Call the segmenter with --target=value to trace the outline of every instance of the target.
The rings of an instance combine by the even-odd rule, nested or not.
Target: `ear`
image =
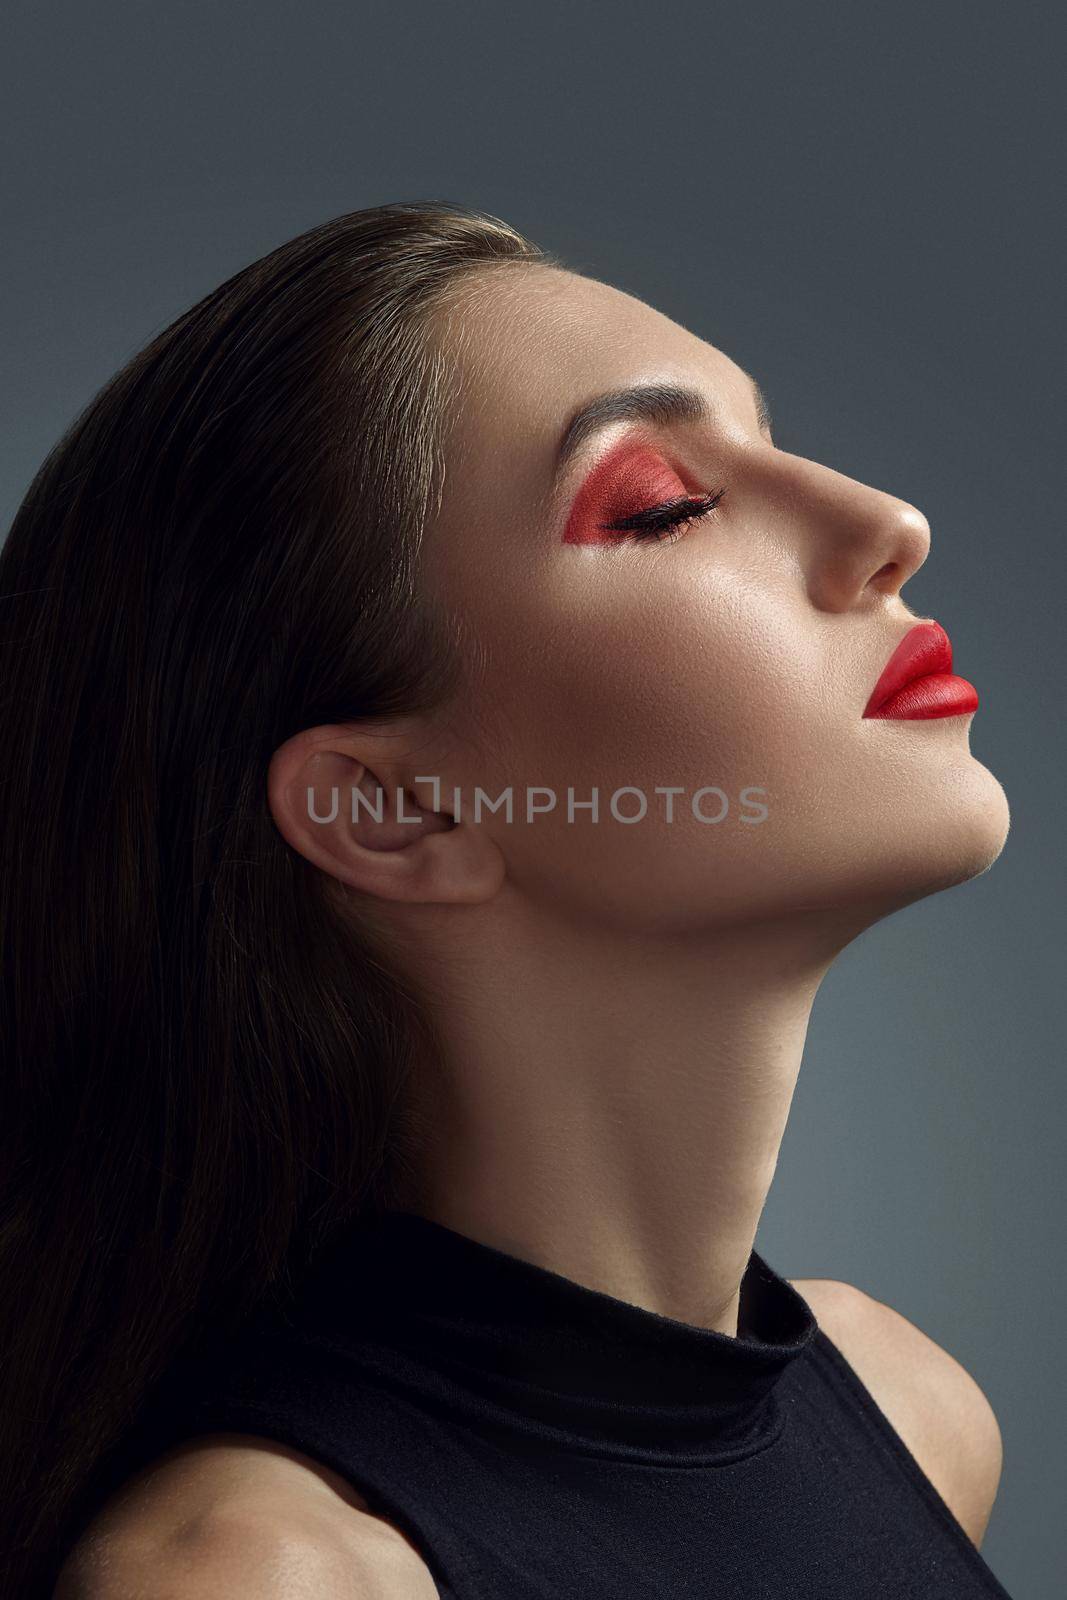
[[[449,791],[442,782],[416,782],[410,774],[422,775],[414,751],[426,738],[396,719],[388,724],[319,726],[294,735],[274,752],[267,776],[268,803],[275,823],[287,843],[313,864],[340,882],[383,900],[419,903],[481,903],[496,894],[505,876],[503,855],[483,827],[465,820],[457,824],[449,811],[421,804],[413,788],[417,787],[428,803],[437,790],[445,800]]]

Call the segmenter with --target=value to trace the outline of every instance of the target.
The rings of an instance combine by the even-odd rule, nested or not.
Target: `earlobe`
[[[480,903],[496,894],[505,876],[503,856],[486,831],[422,806],[395,767],[396,745],[390,746],[386,760],[372,737],[361,740],[348,729],[315,729],[294,736],[275,752],[268,774],[268,801],[274,822],[288,845],[331,877],[356,890],[386,900],[415,903]],[[374,757],[374,767],[359,755]]]

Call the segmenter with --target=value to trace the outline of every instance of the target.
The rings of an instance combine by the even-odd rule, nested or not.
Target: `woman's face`
[[[969,752],[970,713],[911,720],[863,716],[889,655],[917,620],[899,591],[929,552],[929,524],[912,504],[775,446],[748,374],[723,353],[640,301],[594,280],[535,266],[483,275],[440,317],[440,335],[458,355],[462,382],[447,442],[444,501],[422,549],[425,590],[461,616],[473,642],[466,685],[440,722],[441,734],[416,771],[460,792],[468,826],[476,787],[493,800],[512,789],[514,819],[483,809],[480,822],[502,851],[511,888],[568,915],[638,930],[683,931],[803,909],[887,909],[985,870],[1000,852],[1009,822],[999,782]],[[619,419],[574,436],[562,462],[559,451],[573,416],[602,394],[647,384],[695,390],[701,409]],[[602,528],[681,496],[712,496],[707,513],[660,540]],[[527,816],[528,789],[554,794],[554,809]],[[421,803],[430,804],[429,786],[414,786]],[[599,790],[598,820],[587,805]]]

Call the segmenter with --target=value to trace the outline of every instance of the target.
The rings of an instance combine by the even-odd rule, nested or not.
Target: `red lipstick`
[[[864,718],[878,718],[912,720],[970,714],[978,708],[978,695],[973,686],[964,679],[952,674],[952,647],[947,633],[936,621],[927,621],[914,626],[896,647],[875,686],[863,714]]]

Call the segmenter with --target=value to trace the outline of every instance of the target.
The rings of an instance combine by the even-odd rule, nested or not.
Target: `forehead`
[[[639,299],[602,282],[554,268],[526,265],[489,270],[466,281],[443,309],[439,322],[442,340],[455,363],[457,380],[446,450],[447,478],[446,501],[452,504],[509,490],[540,498],[549,492],[557,448],[572,413],[603,391],[654,380],[669,380],[700,387],[725,427],[733,419],[750,431],[753,406],[751,383],[744,371],[715,347]]]

